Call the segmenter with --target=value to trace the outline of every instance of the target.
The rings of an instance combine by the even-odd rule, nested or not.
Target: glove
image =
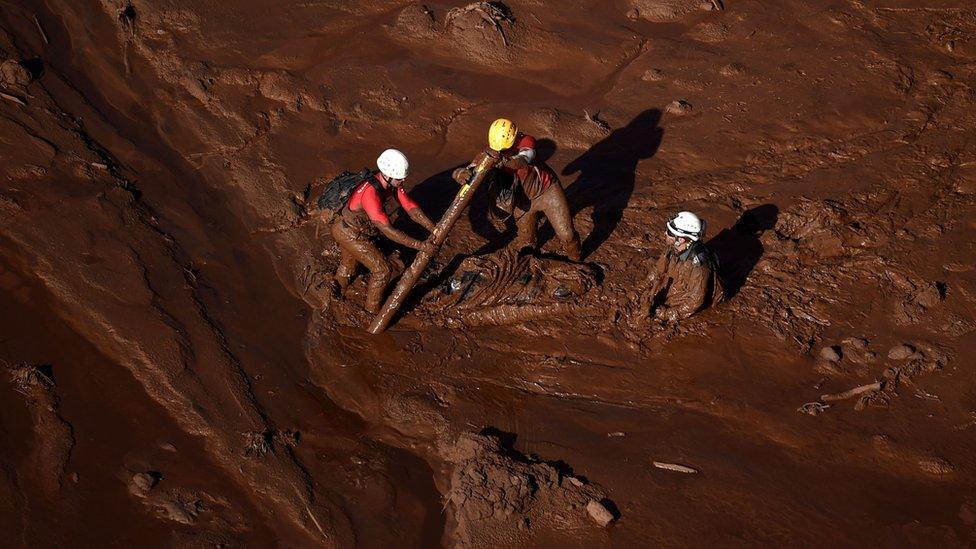
[[[489,157],[496,161],[500,159],[501,159],[501,153],[492,149],[489,147],[484,150],[484,154]]]
[[[462,185],[466,184],[469,181],[473,174],[473,170],[467,167],[456,168],[452,174],[453,179],[459,184]]]
[[[654,318],[659,321],[663,324],[675,323],[678,319],[678,315],[677,311],[667,307],[661,306],[655,311]]]

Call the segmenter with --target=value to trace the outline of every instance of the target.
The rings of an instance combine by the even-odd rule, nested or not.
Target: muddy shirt
[[[403,209],[408,212],[419,206],[413,201],[402,187],[389,187],[383,188],[379,191],[368,181],[363,181],[353,192],[347,205],[343,209],[343,219],[350,225],[361,228],[365,228],[367,220],[376,225],[389,225],[390,222],[385,210],[386,201],[395,194],[397,200]]]
[[[717,303],[723,296],[723,291],[717,275],[716,263],[712,253],[703,243],[696,243],[680,254],[670,248],[661,255],[645,281],[652,307],[656,305],[658,309],[663,309],[664,319],[671,321],[681,320],[710,305]]]
[[[519,133],[516,142],[513,147],[500,153],[507,158],[499,167],[503,172],[514,177],[528,199],[533,200],[538,197],[554,183],[557,179],[555,172],[545,163],[537,160],[535,148],[537,142],[533,136]]]

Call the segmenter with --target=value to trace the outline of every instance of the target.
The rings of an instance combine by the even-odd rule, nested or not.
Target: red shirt
[[[403,209],[408,212],[417,207],[417,203],[413,201],[402,187],[393,188],[392,186],[384,188],[379,192],[367,181],[363,181],[354,191],[348,203],[348,209],[353,212],[364,211],[372,222],[379,225],[389,225],[389,219],[385,211],[385,202],[395,193],[397,200]]]
[[[500,167],[506,174],[513,174],[522,185],[524,192],[529,198],[533,199],[549,188],[556,179],[555,174],[550,167],[543,162],[536,160],[536,139],[530,135],[519,133],[516,139],[516,143],[509,149],[502,152],[507,156],[514,156],[523,151],[531,151],[531,161],[517,163],[523,167],[516,167],[509,164]],[[539,176],[536,178],[536,171]]]

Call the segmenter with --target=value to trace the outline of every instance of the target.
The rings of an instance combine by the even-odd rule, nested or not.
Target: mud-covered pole
[[[400,308],[408,295],[429,263],[445,240],[456,222],[472,198],[476,190],[494,164],[495,159],[485,154],[476,165],[471,179],[461,187],[453,202],[432,232],[430,237],[436,247],[433,255],[419,251],[410,266],[399,280],[394,290],[386,300],[382,308],[373,320],[368,330],[371,334],[377,334],[387,328],[393,317]]]

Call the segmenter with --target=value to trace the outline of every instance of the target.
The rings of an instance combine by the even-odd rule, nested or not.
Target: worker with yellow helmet
[[[533,136],[520,132],[514,123],[507,119],[497,119],[491,125],[488,132],[488,148],[482,153],[497,160],[490,186],[490,194],[496,207],[516,217],[517,234],[515,243],[518,248],[536,248],[539,214],[544,214],[552,226],[561,245],[565,256],[574,261],[580,261],[580,238],[574,226],[570,209],[562,186],[555,172],[544,162],[537,158],[535,147],[536,141]],[[474,167],[481,159],[480,155],[469,165],[454,171],[454,178],[462,185],[470,180]]]

